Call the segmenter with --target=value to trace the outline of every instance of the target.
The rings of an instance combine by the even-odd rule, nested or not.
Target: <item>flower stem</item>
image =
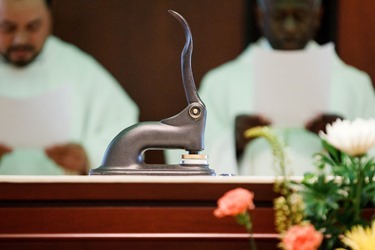
[[[252,250],[257,250],[257,249],[254,238],[251,232],[250,237],[250,246]]]
[[[254,250],[258,250],[257,249],[253,235],[252,226],[252,221],[250,213],[249,216],[249,222],[251,222],[247,224],[246,228],[250,235],[250,239],[249,237],[250,243],[249,241],[250,245],[250,249]]]
[[[355,212],[354,216],[354,220],[356,224],[357,223],[360,221],[361,213],[361,200],[363,184],[364,179],[364,175],[362,167],[362,158],[360,157],[358,158],[357,181],[357,188],[355,196],[354,205]]]

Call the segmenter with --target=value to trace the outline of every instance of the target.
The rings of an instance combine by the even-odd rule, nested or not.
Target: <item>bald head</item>
[[[274,49],[283,50],[294,50],[303,49],[309,41],[313,39],[320,24],[321,14],[321,0],[258,0],[257,19],[261,31]]]
[[[31,63],[38,55],[42,49],[47,37],[50,33],[51,23],[50,9],[48,7],[46,0],[0,0],[0,54],[4,57],[6,61],[18,67],[23,67]]]

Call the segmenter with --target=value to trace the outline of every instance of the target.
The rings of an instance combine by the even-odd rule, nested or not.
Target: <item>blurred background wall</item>
[[[178,113],[187,105],[180,75],[180,55],[185,40],[182,27],[166,10],[171,9],[177,11],[187,19],[193,34],[194,48],[192,65],[197,88],[203,76],[207,71],[237,56],[251,42],[259,37],[253,13],[254,0],[61,0],[55,0],[53,5],[54,19],[54,34],[65,40],[74,44],[92,55],[110,71],[139,106],[141,112],[140,121],[158,121]],[[325,14],[322,27],[317,39],[321,44],[330,41],[335,42],[338,53],[346,62],[370,73],[374,84],[375,76],[375,6],[372,0],[352,1],[324,0]],[[152,152],[147,154],[147,161],[151,163],[163,163],[162,152]]]

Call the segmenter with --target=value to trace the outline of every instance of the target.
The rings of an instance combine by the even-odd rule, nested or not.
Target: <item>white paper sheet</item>
[[[330,88],[332,72],[332,61],[334,53],[334,48],[333,44],[326,44],[326,45],[299,51],[277,51],[260,48],[255,49],[254,54],[254,107],[257,113],[271,120],[274,126],[281,127],[302,127],[317,115],[327,110],[329,104]]]
[[[0,143],[16,148],[42,148],[59,143],[66,143],[68,139],[70,119],[69,110],[69,98],[70,88],[58,88],[36,96],[25,98],[11,98],[0,96]]]

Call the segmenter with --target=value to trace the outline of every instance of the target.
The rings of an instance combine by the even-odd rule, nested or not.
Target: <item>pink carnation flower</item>
[[[286,234],[282,239],[282,243],[285,250],[317,250],[320,245],[323,239],[323,234],[315,229],[310,223],[305,225],[295,225],[289,228]]]
[[[217,205],[218,203],[218,208],[214,210],[214,215],[219,218],[226,216],[235,216],[239,214],[245,213],[248,209],[250,210],[255,208],[253,201],[254,193],[240,187],[235,189],[231,190],[226,193],[218,200]]]

